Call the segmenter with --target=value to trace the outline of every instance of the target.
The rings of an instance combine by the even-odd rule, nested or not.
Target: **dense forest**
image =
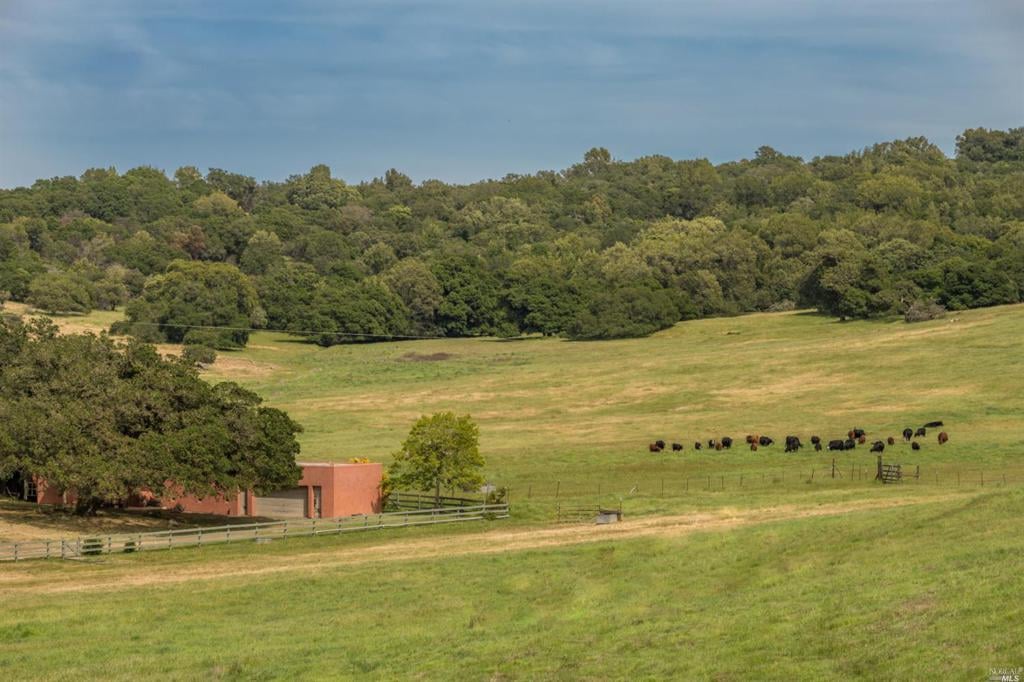
[[[221,348],[244,346],[250,328],[290,330],[322,343],[423,336],[544,334],[589,339],[643,335],[685,319],[809,306],[842,319],[907,313],[911,309],[955,309],[1019,302],[1024,294],[1024,128],[1001,131],[978,128],[960,134],[953,160],[925,138],[888,142],[842,156],[822,156],[808,161],[762,146],[751,159],[716,165],[702,159],[677,161],[660,155],[618,162],[602,147],[588,151],[582,162],[565,169],[456,186],[432,179],[416,184],[396,169],[361,185],[346,184],[321,165],[277,183],[217,169],[178,168],[171,178],[153,168],[87,170],[81,176],[39,180],[30,188],[0,190],[0,299],[23,301],[45,311],[71,313],[125,305],[127,320],[119,328],[145,340],[183,342]]]

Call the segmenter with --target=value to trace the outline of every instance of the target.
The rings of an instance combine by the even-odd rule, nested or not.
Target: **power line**
[[[344,337],[412,340],[449,340],[460,337],[417,335],[395,334],[381,334],[316,330],[300,330],[263,328],[217,325],[198,325],[160,322],[126,321],[129,326],[139,325],[144,326],[169,327],[188,329],[197,329],[254,332],[269,332],[299,335],[327,335]],[[516,337],[502,337],[505,338],[524,338],[520,335]],[[461,337],[462,338],[480,338],[478,337]]]

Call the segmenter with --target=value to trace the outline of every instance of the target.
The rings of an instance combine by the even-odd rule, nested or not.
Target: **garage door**
[[[276,492],[263,496],[254,496],[254,515],[278,518],[305,518],[307,508],[307,487],[297,487]]]

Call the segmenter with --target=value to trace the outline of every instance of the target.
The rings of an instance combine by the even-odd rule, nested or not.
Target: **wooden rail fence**
[[[303,519],[125,534],[111,534],[55,540],[42,540],[12,543],[0,543],[0,561],[17,561],[31,559],[77,559],[93,556],[155,550],[170,550],[178,548],[237,542],[265,542],[295,537],[327,535],[389,528],[509,518],[509,504],[503,503],[403,511],[329,519]]]

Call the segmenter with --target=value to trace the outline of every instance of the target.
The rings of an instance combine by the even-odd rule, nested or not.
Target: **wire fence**
[[[0,543],[0,561],[18,561],[32,559],[77,559],[109,554],[123,554],[144,551],[173,549],[239,542],[267,542],[295,537],[328,535],[391,528],[509,518],[510,509],[507,503],[401,511],[330,519],[302,519],[126,534],[109,534],[54,540],[40,540],[12,543]]]
[[[509,490],[509,498],[517,500],[553,500],[612,495],[647,496],[674,496],[712,492],[784,488],[805,489],[809,486],[836,487],[883,485],[887,483],[877,479],[878,470],[875,464],[834,462],[830,464],[804,467],[794,466],[766,471],[706,472],[683,476],[625,477],[615,480],[580,480],[560,479],[522,483]],[[954,488],[983,488],[1024,485],[1024,469],[974,469],[902,464],[900,479],[892,484],[910,486],[940,486]]]

